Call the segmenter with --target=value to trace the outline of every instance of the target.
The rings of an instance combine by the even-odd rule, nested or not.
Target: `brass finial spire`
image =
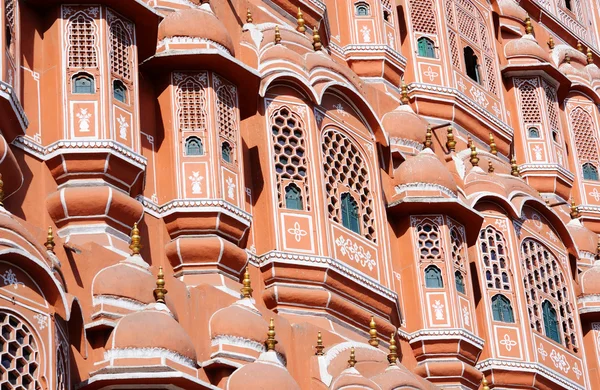
[[[477,156],[477,152],[476,147],[472,139],[468,138],[470,139],[470,150],[471,148],[470,157],[470,161],[473,167],[479,166],[478,165],[479,159]]]
[[[378,337],[377,336],[376,323],[373,316],[371,316],[371,320],[369,324],[370,329],[369,332],[370,337],[369,342],[370,345],[374,347],[378,347],[379,343]]]
[[[389,343],[389,352],[387,358],[390,365],[395,365],[397,361],[398,356],[397,353],[397,348],[395,338],[395,333],[393,332],[392,331]]]
[[[574,219],[578,218],[579,217],[579,213],[578,208],[573,197],[571,197],[570,214],[571,218]]]
[[[140,241],[141,243],[140,231],[139,231],[137,223],[134,223],[133,230],[132,228],[131,235],[131,243],[129,247],[132,250],[131,255],[139,255],[141,248],[142,247]]]
[[[407,104],[409,104],[410,100],[408,96],[408,90],[407,85],[403,82],[402,81],[401,90],[401,102],[406,105]]]
[[[488,163],[488,173],[494,173],[495,169],[491,160],[489,160]]]
[[[323,356],[324,354],[323,349],[324,351],[324,346],[323,344],[321,332],[319,330],[318,335],[316,348],[315,346],[316,351],[315,355],[318,356]]]
[[[281,36],[279,26],[275,26],[275,43],[276,45],[281,43]]]
[[[569,54],[566,54],[565,57],[565,61],[568,65],[569,64],[571,63],[571,59]]]
[[[299,32],[303,33],[306,31],[305,22],[303,18],[303,14],[300,7],[298,7],[297,20],[297,26],[296,30]]]
[[[425,141],[424,143],[424,147],[427,148],[431,148],[432,144],[432,130],[430,124],[427,128]]]
[[[45,245],[46,249],[51,252],[53,252],[55,245],[53,231],[51,226],[49,226],[48,229],[47,235],[47,239]]]
[[[490,149],[490,153],[494,155],[497,155],[497,145],[495,144],[495,140],[492,132],[489,136],[490,141],[490,145],[489,143]]]
[[[165,304],[165,297],[168,292],[165,288],[165,283],[164,274],[162,266],[160,266],[158,272],[157,276],[156,287],[153,292],[156,302]]]
[[[514,154],[513,155],[511,159],[511,175],[515,177],[520,177],[519,169]]]
[[[577,50],[579,50],[581,52],[585,51],[584,50],[582,43],[579,40],[577,43]]]
[[[591,48],[588,48],[587,51],[586,55],[587,57],[587,64],[592,64],[593,62],[593,54]]]
[[[247,10],[246,21],[246,23],[250,24],[254,22],[253,21],[252,15],[249,7]]]
[[[4,191],[3,187],[4,183],[2,179],[2,175],[0,172],[0,206],[3,207],[4,205],[3,200],[4,202]]]
[[[266,342],[267,351],[272,351],[275,349],[275,345],[278,343],[275,339],[275,335],[276,335],[275,331],[274,320],[272,317],[269,324],[269,329],[267,335],[268,336]]]
[[[455,152],[456,142],[454,139],[453,130],[452,126],[449,126],[447,129],[447,140],[446,145],[450,152]]]
[[[350,354],[350,358],[348,361],[348,363],[349,367],[353,368],[357,362],[355,356],[355,351],[354,347],[351,347]]]
[[[244,273],[243,283],[242,281],[243,286],[240,291],[241,291],[242,298],[252,298],[252,294],[253,290],[251,286],[251,282],[250,275],[247,266]]]
[[[321,40],[320,36],[318,32],[318,27],[315,26],[313,29],[313,47],[315,51],[320,51],[322,48]]]
[[[533,26],[531,20],[529,16],[528,15],[525,19],[526,33],[532,35],[533,33]]]
[[[482,387],[482,390],[490,390],[490,387],[489,389],[488,383],[485,377],[485,375],[483,375],[481,383]]]
[[[552,36],[550,35],[547,43],[549,48],[552,50],[554,49],[555,44]]]

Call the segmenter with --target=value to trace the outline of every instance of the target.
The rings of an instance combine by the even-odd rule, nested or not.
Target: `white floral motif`
[[[34,316],[34,318],[37,320],[40,331],[46,328],[48,322],[48,318],[44,315],[39,313]]]
[[[470,326],[470,313],[469,309],[465,306],[463,306],[462,311],[463,319],[464,323],[466,326]]]
[[[332,107],[335,108],[337,113],[338,114],[344,116],[344,117],[349,116],[349,114],[345,112],[345,110],[342,104],[340,103],[337,104]]]
[[[554,232],[550,230],[546,233],[553,242],[557,242],[558,241],[557,237],[554,233]]]
[[[503,336],[505,337],[500,341],[498,342],[506,348],[506,350],[510,352],[512,348],[513,347],[517,345],[517,342],[511,339],[509,335],[507,333]]]
[[[120,115],[120,116],[117,120],[119,124],[119,134],[121,139],[127,140],[127,129],[129,126],[124,116]]]
[[[592,192],[591,192],[588,194],[594,198],[596,202],[600,200],[600,192],[598,192],[597,188],[594,188]]]
[[[289,229],[288,228],[288,233],[292,234],[297,242],[300,242],[302,238],[303,237],[307,235],[307,231],[301,229],[299,222],[295,222],[294,227]]]
[[[543,361],[545,361],[545,359],[548,355],[548,354],[545,350],[542,343],[540,343],[539,348],[537,350],[540,355],[541,356]]]
[[[573,372],[576,376],[579,381],[581,374],[582,376],[582,372],[579,368],[577,364],[578,363],[575,363],[572,369]]]
[[[471,86],[470,92],[472,96],[477,103],[485,108],[489,105],[489,102],[486,97],[484,93],[479,89],[473,86],[472,88]]]
[[[542,148],[538,145],[536,145],[532,150],[535,156],[535,160],[538,161],[542,160]]]
[[[571,367],[567,361],[565,356],[560,353],[557,352],[553,349],[550,355],[550,357],[556,367],[565,373],[568,373]]]
[[[345,239],[341,235],[335,242],[336,246],[340,247],[340,251],[343,255],[348,256],[349,259],[358,263],[364,267],[368,267],[371,271],[376,265],[375,260],[371,257],[371,253],[367,251],[362,247],[353,242],[349,239]]]
[[[201,183],[204,178],[200,176],[200,172],[192,172],[192,176],[189,176],[189,180],[191,181],[192,187],[192,194],[202,194],[202,192]]]
[[[536,227],[540,230],[543,226],[543,224],[540,217],[536,212],[532,213],[531,219]]]
[[[458,87],[460,88],[462,93],[464,93],[466,88],[466,86],[463,81],[463,80],[459,78],[458,82],[457,83]]]
[[[430,81],[434,81],[435,79],[439,74],[433,70],[431,66],[428,66],[428,69],[422,74],[430,79]]]
[[[394,47],[394,37],[392,33],[390,31],[388,34],[388,42],[389,46]]]
[[[306,113],[307,107],[302,105],[303,106],[295,106],[294,105],[293,110],[301,116],[304,117]]]
[[[440,300],[435,300],[434,304],[432,306],[433,310],[434,308],[435,315],[435,319],[438,320],[444,320],[444,315],[443,308],[445,307],[441,302]]]
[[[497,117],[500,117],[502,112],[500,108],[498,106],[496,102],[494,102],[492,109]]]
[[[75,117],[79,118],[78,123],[80,132],[89,132],[90,130],[90,119],[92,116],[92,114],[88,112],[88,108],[80,108],[79,114],[78,112]]]
[[[8,269],[4,274],[0,274],[0,278],[2,278],[5,286],[9,286],[11,285],[15,288],[13,289],[18,289],[19,285],[25,286],[24,285],[24,283],[18,281],[15,274],[12,270],[13,269]]]
[[[361,30],[359,31],[362,33],[363,41],[366,43],[370,43],[371,41],[371,31],[367,26],[363,26]]]
[[[393,274],[395,278],[399,281],[401,280],[401,276],[398,272],[394,271],[393,270]]]
[[[227,195],[229,199],[234,199],[234,191],[236,186],[233,182],[233,178],[231,177],[229,177],[226,181],[227,187],[227,191],[228,195]]]
[[[495,224],[500,230],[505,231],[507,230],[507,225],[506,220],[502,219],[496,219]]]

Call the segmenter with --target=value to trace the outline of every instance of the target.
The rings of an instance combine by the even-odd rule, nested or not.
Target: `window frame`
[[[118,79],[114,79],[112,85],[113,99],[120,102],[124,104],[128,104],[128,94],[129,90],[124,82]],[[123,100],[119,99],[116,92],[118,87],[122,87],[123,93]]]
[[[351,231],[357,234],[361,235],[360,211],[360,207],[354,196],[349,191],[345,191],[340,194],[340,208],[341,220],[342,226]],[[353,209],[347,209],[349,202]]]
[[[286,209],[293,210],[304,211],[304,204],[303,199],[302,192],[301,188],[297,185],[295,183],[291,182],[284,187],[284,205]],[[288,189],[296,192],[292,195],[296,196],[296,198],[289,197],[288,194],[289,194]],[[290,207],[290,201],[297,201],[296,205],[299,207]]]
[[[204,144],[202,141],[202,139],[196,136],[190,136],[185,139],[184,148],[184,155],[187,157],[198,157],[203,156],[205,155]],[[198,142],[199,146],[199,154],[190,154],[189,151],[189,144],[192,142]]]
[[[95,77],[91,74],[87,72],[76,72],[71,78],[71,83],[72,85],[71,90],[71,94],[78,95],[93,95],[97,92],[96,88]],[[79,92],[75,89],[78,89],[77,82],[83,79],[90,80],[90,88],[91,92]]]
[[[425,288],[433,288],[442,289],[444,288],[444,284],[443,275],[441,269],[437,266],[433,264],[432,264],[428,266],[423,270],[423,271],[425,286]],[[430,285],[429,286],[428,281],[432,280],[436,280],[427,275],[431,273],[429,272],[435,272],[438,277],[437,280],[437,285]]]
[[[492,319],[497,322],[510,323],[516,323],[515,318],[514,311],[511,300],[503,294],[495,294],[491,299]],[[505,318],[508,314],[510,318]],[[510,312],[505,310],[510,309]],[[495,314],[498,313],[498,316]]]
[[[422,36],[417,39],[417,54],[419,57],[426,58],[437,59],[436,47],[435,44],[434,40],[426,36]],[[421,42],[425,42],[429,45],[425,48],[426,51],[430,51],[431,55],[431,56],[427,55],[428,53],[424,51],[422,53],[422,47]]]

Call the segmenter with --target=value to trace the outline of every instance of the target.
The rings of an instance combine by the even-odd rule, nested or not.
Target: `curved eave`
[[[549,62],[540,62],[542,63],[522,64],[509,64],[503,67],[501,70],[503,77],[517,77],[529,74],[537,74],[544,73],[554,80],[557,83],[558,89],[559,100],[564,99],[568,93],[572,83],[570,79]]]
[[[572,82],[570,89],[570,91],[576,91],[581,93],[591,98],[596,105],[600,105],[600,97],[596,91],[591,87],[591,83],[590,85],[577,82]]]
[[[9,144],[18,136],[24,135],[29,123],[23,108],[12,86],[0,80],[0,127],[2,134]]]

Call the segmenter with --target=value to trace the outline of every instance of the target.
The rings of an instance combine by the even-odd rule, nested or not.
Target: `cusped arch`
[[[299,88],[310,102],[317,104],[320,100],[317,93],[310,84],[309,80],[301,76],[290,71],[284,71],[282,72],[277,72],[264,76],[259,87],[259,96],[265,97],[269,89],[276,85],[286,85],[294,88]]]
[[[491,193],[480,193],[473,197],[470,201],[471,207],[476,208],[479,204],[487,202],[493,203],[497,205],[505,211],[505,215],[512,219],[518,219],[520,215],[519,211],[506,197]]]

